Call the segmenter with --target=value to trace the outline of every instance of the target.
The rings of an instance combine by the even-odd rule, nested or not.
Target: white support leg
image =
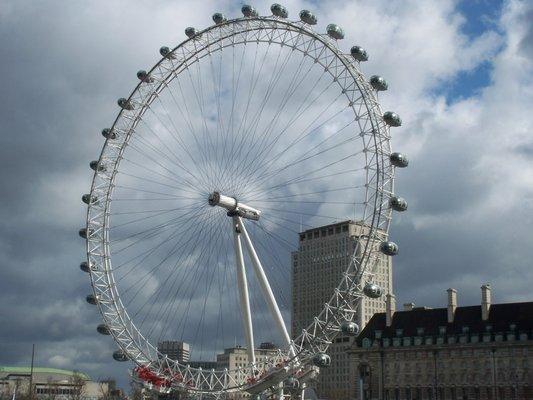
[[[246,246],[248,250],[254,269],[256,275],[261,287],[263,294],[276,324],[285,342],[285,345],[289,346],[291,342],[287,329],[267,278],[257,254],[242,220],[240,217],[233,217],[237,218],[238,224],[244,237]],[[294,351],[291,345],[291,354],[294,355]]]
[[[236,216],[232,218],[232,227],[234,234],[234,244],[237,267],[237,279],[242,316],[249,362],[255,365],[254,341],[248,289],[241,242],[240,236],[242,231],[241,224],[239,222],[240,218]]]

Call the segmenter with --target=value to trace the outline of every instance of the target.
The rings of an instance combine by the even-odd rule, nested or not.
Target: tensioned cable
[[[258,141],[255,141],[256,133],[257,129],[260,125],[261,118],[266,104],[267,95],[265,95],[265,101],[262,106],[256,120],[255,127],[253,128],[250,145],[251,148],[258,148],[262,149],[259,154],[260,156],[268,146],[266,145],[270,132],[272,132],[271,127],[275,125],[275,122],[280,115],[283,108],[286,103],[284,101],[288,93],[294,93],[293,87],[294,83],[300,72],[303,65],[304,60],[303,57],[294,72],[288,85],[284,93],[281,101],[274,115],[274,117],[267,126],[257,137]],[[293,53],[289,51],[287,61],[283,67],[284,69]],[[246,165],[242,166],[245,170],[250,166]],[[279,83],[279,73],[276,83]],[[255,160],[260,157],[255,157],[254,160]],[[271,93],[267,96],[270,98]],[[304,81],[301,78],[300,82]]]
[[[158,133],[145,121],[145,117],[147,114],[144,115],[139,117],[140,126],[146,127],[151,133],[150,137],[156,138],[159,143],[163,146],[164,151],[149,140],[149,137],[143,137],[140,133],[133,135],[128,144],[131,144],[132,140],[135,140],[149,149],[166,159],[171,163],[171,166],[176,166],[190,175],[191,179],[198,180],[200,179],[195,175],[182,163],[180,159],[162,139]],[[158,120],[160,124],[180,146],[187,151],[186,147],[181,144],[174,134],[162,120],[157,112],[153,109],[152,104],[146,108],[151,113],[148,115],[153,115]],[[184,181],[190,185],[192,185],[189,180],[184,177],[179,177]],[[158,97],[161,106],[164,108],[164,105]],[[176,133],[180,136],[179,132],[176,129]],[[173,159],[168,154],[172,155]],[[201,170],[198,171],[201,175]],[[170,169],[169,172],[173,173]],[[177,175],[175,172],[173,175]]]
[[[287,124],[280,132],[279,136],[286,132],[289,127],[301,117],[308,108],[312,106],[316,100],[322,96],[326,90],[330,88],[333,83],[331,83],[322,90],[302,111],[300,109],[306,101],[308,97],[313,91],[316,87],[321,79],[325,76],[325,74],[321,74],[315,84],[311,89],[306,95],[300,106],[296,111],[295,115]],[[273,157],[270,162],[266,163],[267,168],[269,164],[273,162],[293,145],[291,144],[276,156]],[[262,163],[258,163],[257,168],[253,169],[250,175],[253,175],[258,169],[262,167]],[[321,111],[315,119],[320,117],[322,113]],[[322,111],[325,112],[329,107]]]
[[[172,297],[172,302],[167,304],[166,307],[161,306],[155,315],[154,319],[157,320],[164,318],[166,324],[168,320],[170,313],[174,307],[174,305],[180,296],[178,292],[179,288],[174,292],[174,288],[180,277],[184,276],[179,274],[189,272],[187,266],[191,265],[183,260],[184,255],[186,258],[190,256],[190,252],[184,252],[175,263],[171,273],[165,281],[155,300],[151,302],[151,305],[145,314],[142,324],[146,318],[147,315],[152,315],[152,307],[156,304],[162,290],[167,283],[171,282],[171,284],[168,288],[167,293],[175,293]],[[208,217],[203,220],[201,226],[194,231],[188,240],[187,245],[192,239],[193,241],[192,248],[195,249],[202,240],[204,231],[206,228],[213,229],[214,225],[211,223],[214,215],[213,210],[212,210]],[[197,262],[193,264],[196,266],[196,270],[200,269],[201,262]],[[163,325],[163,329],[161,333],[165,332],[166,330]],[[180,285],[186,280],[182,279]],[[174,276],[173,280],[170,279]],[[153,329],[150,332],[151,335]]]
[[[144,308],[149,303],[151,304],[144,314],[139,326],[141,328],[147,320],[149,316],[156,321],[160,321],[160,314],[165,304],[161,304],[158,311],[153,315],[152,310],[159,300],[168,282],[171,282],[172,275],[175,277],[171,286],[167,289],[167,293],[171,292],[174,285],[180,275],[181,271],[185,271],[184,267],[178,269],[178,262],[182,259],[180,258],[171,270],[169,276],[164,280],[164,284],[158,288],[158,290],[150,296],[144,304],[137,311],[135,315],[136,317]],[[192,236],[188,239],[187,244],[195,237],[194,246],[196,246],[199,240],[200,235],[196,236]],[[147,334],[147,335],[151,336],[157,325],[153,324]],[[205,219],[201,225],[200,233],[206,225],[209,225]],[[165,260],[171,257],[169,255],[175,254],[177,250],[173,248]]]
[[[334,149],[338,147],[338,145],[336,145],[322,150],[310,156],[303,156],[307,153],[305,153],[298,159],[288,163],[281,167],[273,171],[266,173],[266,171],[261,174],[254,180],[249,183],[253,184],[251,185],[263,182],[270,177],[278,174],[283,171],[300,163],[308,160],[312,158]],[[353,121],[345,125],[333,134],[334,135],[339,132],[340,132],[350,126]],[[355,140],[355,138],[349,140]]]
[[[170,252],[168,252],[166,256],[154,267],[150,270],[148,271],[136,281],[136,283],[132,285],[124,291],[123,291],[122,295],[124,295],[132,288],[136,286],[142,282],[149,275],[150,275],[164,263],[176,250],[177,245],[181,243],[178,241],[174,246]],[[128,274],[132,271],[130,270],[123,276],[120,278],[122,279]],[[178,232],[174,231],[176,237],[180,232]],[[200,216],[199,219],[205,218],[205,216]],[[192,215],[191,217],[191,221],[193,219]],[[167,244],[168,240],[164,242]]]
[[[282,54],[279,50],[275,66],[272,71],[263,99],[260,101],[260,105],[258,109],[251,119],[249,126],[251,131],[249,142],[250,143],[249,148],[253,148],[257,128],[260,122],[263,111],[268,101],[274,92],[274,89],[280,81],[280,78],[288,63],[293,53],[288,51],[277,71],[276,69]],[[237,165],[231,165],[231,172],[234,176]],[[232,145],[230,156],[233,161],[234,150]],[[235,184],[231,189],[236,192]]]

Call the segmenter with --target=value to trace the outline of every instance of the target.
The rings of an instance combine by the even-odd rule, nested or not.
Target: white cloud
[[[524,16],[531,13],[526,2],[508,1],[497,27],[472,40],[460,31],[467,22],[450,1],[392,3],[384,1],[321,2],[316,10],[321,32],[329,22],[337,22],[347,32],[341,47],[347,51],[353,43],[366,47],[371,60],[362,67],[367,76],[377,73],[389,80],[390,89],[380,97],[384,108],[400,112],[405,126],[394,130],[393,149],[407,152],[411,159],[410,169],[398,171],[397,190],[411,202],[407,214],[397,215],[392,234],[402,251],[395,261],[398,298],[442,306],[446,286],[459,286],[461,302],[477,302],[477,285],[490,280],[497,301],[530,300],[532,222],[533,214],[532,125],[529,113],[533,109],[532,50],[525,38],[530,37],[532,28]],[[41,360],[60,367],[86,369],[96,375],[103,368],[109,371],[113,343],[95,334],[96,313],[84,310],[72,297],[89,293],[84,277],[73,278],[83,247],[65,239],[60,230],[76,235],[75,229],[83,220],[80,198],[90,173],[86,163],[95,157],[102,143],[99,130],[110,123],[117,110],[115,102],[135,85],[135,72],[156,62],[160,45],[171,45],[183,40],[185,26],[208,26],[212,12],[226,9],[228,15],[238,15],[238,3],[193,2],[189,1],[152,3],[119,1],[111,3],[54,3],[30,7],[13,3],[1,10],[0,21],[11,22],[11,35],[21,33],[24,52],[18,45],[4,41],[2,51],[9,63],[7,92],[10,99],[0,119],[10,134],[2,138],[7,164],[2,178],[11,189],[5,196],[6,205],[1,212],[6,226],[0,246],[3,265],[2,276],[11,288],[2,297],[13,306],[13,320],[22,315],[12,326],[26,332],[35,328],[47,333]],[[435,95],[443,85],[452,85],[460,72],[472,71],[487,61],[492,68],[490,85],[479,92],[457,100]],[[20,350],[36,337],[22,336],[4,327],[8,345]],[[294,18],[300,8],[314,9],[316,5],[292,0],[286,4]],[[40,303],[47,303],[34,318],[29,318],[29,311]],[[257,2],[260,13],[268,12],[269,3]],[[13,286],[28,296],[22,299],[13,296]],[[10,363],[16,356],[10,351]]]

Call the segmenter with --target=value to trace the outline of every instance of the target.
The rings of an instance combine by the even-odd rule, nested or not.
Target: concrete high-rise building
[[[368,234],[368,227],[360,222],[344,221],[339,223],[318,227],[301,232],[298,250],[292,253],[292,336],[296,338],[302,329],[306,328],[321,311],[334,292],[349,264],[360,238]],[[318,398],[341,399],[348,398],[350,387],[350,372],[349,357],[345,350],[350,346],[350,337],[339,336],[331,346],[328,352],[331,358],[331,366],[321,370],[317,387]],[[383,289],[385,294],[392,294],[392,264],[389,256],[380,255],[375,270],[374,282],[380,285]],[[357,322],[362,329],[370,319],[374,313],[385,312],[385,296],[379,299],[371,299],[365,297],[359,307],[360,311]]]
[[[169,358],[176,361],[183,363],[189,362],[190,354],[190,347],[188,343],[180,341],[163,341],[158,343],[157,348],[160,353],[165,354]]]

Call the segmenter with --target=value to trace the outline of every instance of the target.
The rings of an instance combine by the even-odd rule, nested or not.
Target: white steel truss
[[[147,366],[159,375],[171,379],[173,388],[193,393],[219,394],[239,390],[255,392],[258,388],[275,386],[288,377],[304,375],[312,368],[312,357],[319,352],[325,352],[340,330],[340,323],[354,319],[363,290],[365,278],[372,275],[373,266],[378,258],[377,242],[386,239],[391,217],[389,199],[393,192],[393,179],[394,169],[389,160],[391,154],[389,129],[383,120],[376,93],[364,78],[357,63],[348,55],[341,52],[336,42],[325,35],[317,33],[304,23],[269,16],[236,19],[212,26],[198,33],[197,37],[184,41],[172,50],[172,57],[164,57],[148,72],[153,80],[139,83],[127,100],[133,106],[131,110],[122,109],[111,128],[116,135],[115,139],[107,139],[100,155],[91,188],[91,193],[98,201],[89,203],[87,214],[87,257],[93,289],[101,314],[113,337],[126,356],[140,366]],[[364,144],[366,163],[366,186],[365,211],[362,222],[368,227],[367,240],[360,243],[338,287],[315,320],[292,341],[286,327],[250,238],[240,217],[232,217],[232,225],[235,231],[235,247],[239,262],[238,270],[243,270],[241,235],[251,256],[254,270],[261,283],[261,289],[276,323],[286,341],[285,346],[269,359],[255,364],[253,369],[261,372],[257,378],[249,368],[242,368],[232,371],[195,369],[162,356],[135,326],[122,302],[114,277],[109,245],[110,211],[117,170],[129,141],[146,110],[173,79],[196,62],[212,53],[249,42],[262,42],[290,47],[322,66],[338,85],[356,116],[361,138]],[[253,335],[248,310],[242,311],[249,327],[247,347],[253,351]]]

